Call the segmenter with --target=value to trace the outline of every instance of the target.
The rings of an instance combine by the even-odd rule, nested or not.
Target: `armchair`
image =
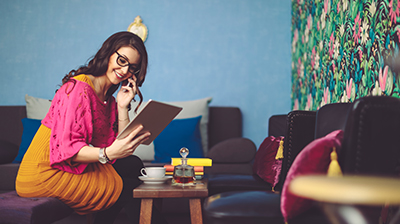
[[[220,224],[251,223],[283,223],[283,218],[280,209],[280,195],[272,192],[270,188],[264,188],[264,190],[253,191],[249,190],[243,191],[233,191],[225,192],[213,195],[206,199],[204,203],[204,214],[206,223]],[[284,161],[283,161],[280,181],[284,181],[284,177],[294,159],[304,146],[313,140],[314,136],[315,120],[316,112],[308,111],[293,111],[288,114],[286,120],[287,122],[284,146]],[[283,183],[277,185],[282,186]]]
[[[337,127],[344,130],[344,134],[341,151],[339,155],[339,163],[345,175],[350,175],[384,177],[392,177],[399,178],[400,168],[400,153],[399,146],[400,140],[398,136],[400,135],[400,100],[396,98],[384,96],[376,97],[366,97],[358,99],[349,109],[347,120],[344,127]],[[366,223],[378,223],[381,215],[382,206],[364,204],[350,205],[343,201],[343,204],[336,200],[336,203],[324,203],[323,209],[330,219],[335,223],[348,223],[347,217],[341,214],[340,210],[345,210],[354,214],[361,215],[365,219]],[[314,208],[294,220],[298,221],[301,217],[303,220],[318,208]],[[320,134],[325,134],[321,129]],[[298,222],[288,222],[292,224]]]
[[[339,156],[339,162],[341,165],[344,173],[349,174],[374,175],[387,176],[398,176],[400,171],[400,151],[399,147],[400,143],[400,99],[386,96],[376,96],[374,97],[365,97],[358,100],[354,103],[346,122],[345,133],[342,146],[342,152]]]
[[[400,139],[400,100],[395,98],[381,96],[383,97],[367,97],[361,98],[352,103],[326,105],[319,110],[314,118],[315,128],[314,137],[318,138],[338,129],[344,130],[342,145],[339,156],[339,163],[344,174],[368,174],[390,176],[399,175],[400,165],[400,151],[398,147]],[[211,196],[205,200],[204,205],[205,220],[209,223],[284,223],[282,214],[280,209],[281,195],[266,191],[243,191],[239,192],[226,192]],[[284,157],[280,179],[280,187],[285,182],[288,171],[297,155],[305,147],[294,148],[301,141],[305,141],[303,137],[296,138],[295,132],[304,133],[311,123],[303,123],[299,126],[291,124],[288,117],[288,129],[284,146]],[[317,206],[312,206],[309,210],[289,220],[288,223],[331,223]],[[381,208],[368,209],[371,218],[378,218]]]

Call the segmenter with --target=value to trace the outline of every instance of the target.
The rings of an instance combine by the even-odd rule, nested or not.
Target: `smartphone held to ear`
[[[132,85],[128,80],[126,86],[128,87],[132,87]],[[129,91],[125,89],[124,92],[125,92]]]

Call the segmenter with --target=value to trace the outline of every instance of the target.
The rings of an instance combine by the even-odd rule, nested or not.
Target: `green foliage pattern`
[[[400,97],[400,77],[397,76],[399,72],[396,68],[396,61],[399,61],[400,17],[400,0],[292,0],[292,110],[316,110],[325,104],[339,102],[352,102],[358,98],[369,95],[384,95]]]

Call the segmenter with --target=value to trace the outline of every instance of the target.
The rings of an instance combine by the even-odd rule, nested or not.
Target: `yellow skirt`
[[[51,167],[49,160],[49,141],[51,134],[51,130],[45,126],[41,125],[25,155],[21,163],[16,180],[16,190],[20,197],[54,197],[60,200],[73,209],[79,214],[86,214],[106,209],[113,205],[119,197],[122,191],[123,183],[121,178],[114,169],[111,164],[90,163],[82,174],[74,174],[59,170]]]

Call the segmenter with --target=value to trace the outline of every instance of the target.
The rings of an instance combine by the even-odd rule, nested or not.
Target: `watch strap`
[[[106,158],[104,149],[106,148],[100,148],[99,151],[99,161],[102,165],[103,164],[107,163],[107,159]]]
[[[108,163],[109,161],[110,163],[110,160],[106,153],[106,147],[104,147],[104,155]]]

